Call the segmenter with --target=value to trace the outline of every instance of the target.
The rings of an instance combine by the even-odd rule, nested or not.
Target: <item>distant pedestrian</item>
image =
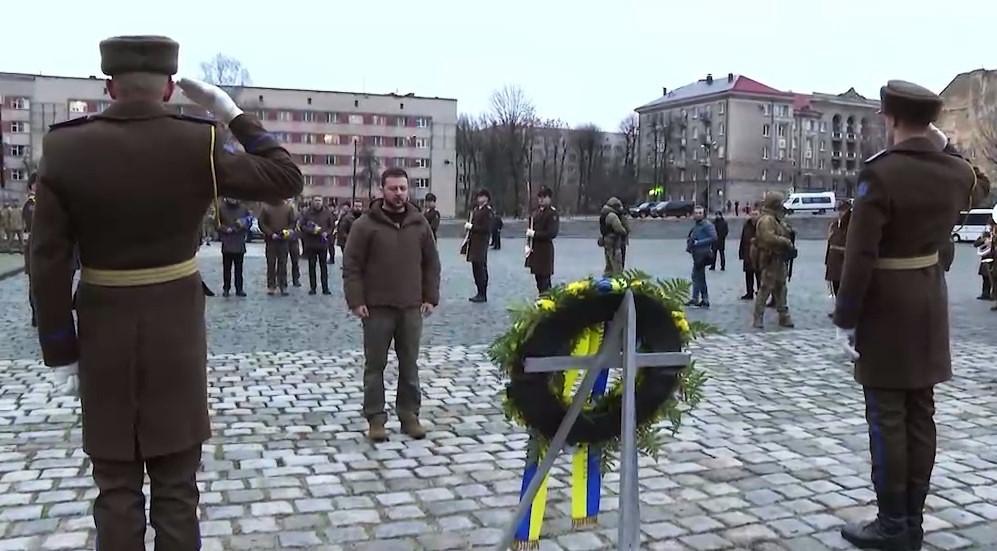
[[[236,296],[245,298],[243,269],[247,234],[252,222],[252,216],[239,200],[232,198],[225,198],[218,214],[219,230],[221,241],[223,265],[223,297],[229,297],[231,288],[233,271],[235,282]]]
[[[739,201],[735,201],[735,205],[734,212],[735,216],[739,216],[741,214],[740,211],[740,203]]]
[[[491,237],[491,246],[493,250],[501,250],[501,233],[504,223],[500,215],[496,213],[492,216]]]
[[[409,202],[408,176],[402,168],[389,168],[381,174],[382,199],[374,200],[368,212],[352,224],[343,260],[344,292],[349,310],[362,320],[365,358],[363,412],[369,423],[368,439],[374,442],[387,441],[384,378],[389,348],[393,340],[398,362],[398,383],[395,408],[403,432],[416,439],[425,438],[426,432],[419,419],[421,396],[417,363],[424,316],[430,315],[439,302],[440,264],[436,243],[429,223],[416,206]]]
[[[361,201],[353,201],[352,206],[344,204],[343,210],[339,217],[335,232],[337,245],[339,246],[341,252],[345,255],[345,248],[353,223],[362,216],[363,210]]]
[[[710,307],[709,295],[705,272],[706,268],[713,260],[714,245],[717,240],[717,232],[713,224],[706,219],[705,209],[700,206],[696,206],[693,213],[695,224],[688,234],[686,251],[691,255],[693,263],[692,276],[692,298],[686,305],[706,308]]]
[[[29,304],[31,308],[31,326],[36,328],[37,324],[34,300],[32,294],[32,282],[30,274],[30,258],[31,242],[30,238],[36,202],[36,195],[37,173],[32,173],[28,182],[28,193],[25,202],[22,207],[22,218],[24,222],[27,237],[24,250],[24,260],[25,274],[28,279],[28,294]]]
[[[327,258],[329,238],[332,234],[335,225],[334,216],[324,204],[323,198],[319,196],[314,196],[311,202],[311,206],[300,213],[298,227],[302,237],[303,252],[308,261],[310,295],[316,295],[318,283],[316,279],[318,273],[323,295],[331,294],[328,284],[328,275]]]
[[[265,245],[267,293],[272,296],[278,293],[282,296],[287,296],[288,278],[288,263],[290,252],[290,244],[297,240],[296,233],[296,226],[297,216],[290,200],[264,206],[260,214],[259,227],[264,236]]]
[[[717,238],[713,248],[714,253],[712,262],[709,269],[714,272],[719,257],[721,271],[725,271],[726,263],[726,255],[725,253],[726,241],[729,231],[728,223],[725,219],[722,212],[718,211],[715,216],[713,223],[717,234]]]
[[[625,268],[625,254],[630,232],[630,228],[624,216],[624,208],[622,202],[617,197],[611,197],[602,208],[599,221],[600,236],[597,241],[604,251],[605,265],[603,274],[607,277],[621,274]]]
[[[828,236],[825,258],[825,280],[829,283],[832,295],[837,296],[843,268],[846,239],[851,213],[851,204],[846,200],[841,200],[838,206],[838,218],[829,225]]]
[[[425,206],[424,215],[432,230],[434,238],[436,240],[441,217],[439,212],[436,208],[437,197],[432,193],[428,193],[425,198],[424,205]]]
[[[335,201],[333,199],[328,205],[328,209],[333,217],[333,221],[332,230],[327,241],[328,257],[327,263],[330,265],[335,265],[336,249],[336,242],[334,238],[335,233],[335,229],[338,225],[338,218],[337,216],[338,212]]]
[[[752,242],[755,236],[758,213],[757,207],[749,213],[749,217],[744,224],[740,238],[739,249],[739,258],[742,262],[745,279],[745,286],[746,292],[741,298],[741,300],[752,301],[760,283],[758,275],[754,265],[752,263],[750,252]]]
[[[731,201],[729,199],[726,204],[726,209],[724,212],[728,214],[731,213],[733,206]]]

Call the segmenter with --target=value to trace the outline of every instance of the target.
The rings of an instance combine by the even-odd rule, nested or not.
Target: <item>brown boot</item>
[[[790,315],[787,313],[779,315],[779,326],[786,328],[794,328],[795,326]]]
[[[385,427],[385,420],[380,417],[369,420],[368,439],[373,442],[384,442],[388,440],[388,436]]]
[[[400,420],[402,431],[414,439],[422,439],[426,437],[426,430],[421,424],[417,416],[413,415],[400,415]]]

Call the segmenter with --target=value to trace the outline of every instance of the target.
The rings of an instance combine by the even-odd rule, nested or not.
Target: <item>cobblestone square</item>
[[[440,240],[444,269],[441,308],[427,321],[420,364],[428,438],[418,442],[401,435],[396,419],[389,420],[390,442],[374,447],[363,438],[360,324],[347,315],[337,268],[331,270],[333,297],[310,297],[300,288],[284,299],[264,295],[262,250],[252,245],[246,263],[248,298],[209,299],[209,394],[214,436],[204,447],[200,479],[203,549],[470,549],[494,545],[515,511],[524,463],[525,435],[504,420],[498,401],[505,381],[486,356],[487,344],[506,327],[505,306],[534,297],[532,278],[523,267],[522,240],[506,238],[503,250],[492,255],[489,304],[468,304],[472,288],[469,266],[457,256],[458,239]],[[642,536],[644,549],[848,549],[837,532],[844,522],[873,514],[866,431],[860,389],[833,341],[820,242],[803,242],[789,294],[797,329],[751,332],[749,305],[736,300],[743,291],[743,277],[733,244],[727,272],[709,272],[713,309],[689,314],[716,324],[724,333],[696,343],[693,353],[708,375],[705,398],[656,460],[640,458]],[[90,502],[95,494],[87,458],[80,451],[79,401],[53,393],[51,376],[41,364],[25,301],[25,278],[13,277],[0,283],[0,475],[0,550],[94,548]],[[997,347],[991,335],[997,315],[974,297],[980,292],[973,249],[961,246],[949,280],[955,379],[936,389],[939,452],[928,503],[926,549],[996,549],[997,540]],[[603,513],[595,529],[571,529],[566,462],[562,457],[552,477],[542,550],[610,549],[616,537],[618,476],[611,472],[604,479]],[[660,277],[687,277],[691,265],[678,240],[635,240],[628,255],[631,265]],[[555,283],[601,271],[601,252],[591,239],[559,239]],[[205,280],[220,294],[220,257],[216,244],[199,254]],[[391,361],[388,387],[393,387],[396,370]]]

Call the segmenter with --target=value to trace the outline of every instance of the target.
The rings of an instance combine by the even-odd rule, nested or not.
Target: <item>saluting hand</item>
[[[58,392],[64,395],[78,396],[78,361],[71,364],[54,368],[54,376],[55,382]]]
[[[243,112],[226,92],[217,86],[196,79],[182,78],[177,83],[185,95],[200,106],[206,109],[227,125]]]

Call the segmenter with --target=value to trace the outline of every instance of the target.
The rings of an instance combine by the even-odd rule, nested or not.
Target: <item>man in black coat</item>
[[[714,244],[714,252],[713,261],[710,266],[710,271],[715,271],[718,258],[719,258],[721,271],[725,271],[726,264],[725,247],[726,239],[729,233],[729,229],[728,224],[721,211],[717,211],[713,223],[717,233],[717,239]]]
[[[751,243],[755,236],[756,228],[756,224],[758,213],[757,205],[751,211],[749,218],[745,221],[740,238],[739,249],[739,258],[742,262],[745,276],[746,293],[741,298],[741,300],[754,300],[755,292],[759,285],[759,277],[751,261],[750,255]]]

